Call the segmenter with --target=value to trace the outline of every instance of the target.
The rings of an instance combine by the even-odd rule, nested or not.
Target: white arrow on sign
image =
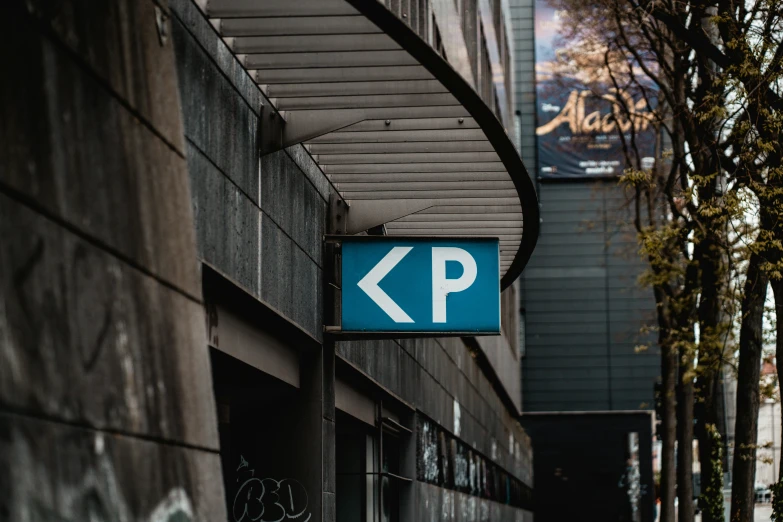
[[[378,285],[381,280],[414,248],[412,247],[393,247],[357,284],[395,323],[414,323],[413,319],[404,312]]]

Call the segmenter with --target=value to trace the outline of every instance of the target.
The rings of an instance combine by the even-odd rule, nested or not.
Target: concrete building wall
[[[196,384],[211,381],[198,270],[173,46],[157,29],[166,7],[145,1],[86,3],[4,2],[0,8],[0,57],[9,70],[0,87],[0,293],[0,488],[0,517],[4,520],[224,520],[222,484],[211,479],[221,473],[214,398],[210,389]]]
[[[191,0],[173,0],[172,38],[176,51],[188,165],[193,197],[193,207],[199,260],[226,276],[244,290],[298,326],[317,341],[322,339],[321,279],[322,275],[322,243],[329,194],[333,191],[327,179],[300,145],[262,157],[258,155],[262,106],[269,103]]]
[[[0,230],[5,244],[0,251],[0,485],[0,513],[12,520],[240,520],[264,507],[264,493],[286,482],[291,508],[307,510],[312,522],[337,520],[336,458],[338,377],[350,374],[365,384],[379,417],[410,409],[412,419],[397,417],[415,433],[403,446],[404,464],[425,462],[417,444],[426,429],[438,430],[436,476],[413,481],[403,492],[405,519],[466,521],[530,520],[531,444],[518,422],[520,378],[515,340],[435,339],[335,343],[324,337],[324,236],[332,186],[304,148],[298,145],[261,157],[258,153],[268,101],[190,0],[105,2],[99,5],[13,1],[0,7],[1,55],[19,80],[0,82]],[[504,311],[505,329],[517,316],[513,305]],[[263,480],[268,487],[260,496],[247,493]],[[225,426],[232,424],[248,431],[225,436]]]
[[[474,351],[459,338],[348,342],[337,344],[337,354],[348,360],[444,428],[528,484],[532,483],[532,466],[530,441],[477,362]]]
[[[323,241],[329,197],[335,190],[300,144],[259,158],[255,152],[261,130],[262,105],[269,104],[190,0],[173,0],[172,35],[176,51],[199,260],[300,331],[302,343],[318,346],[323,342]],[[338,342],[335,352],[337,359],[350,363],[413,408],[527,485],[532,485],[532,451],[529,440],[515,418],[519,407],[519,365],[512,339],[499,338],[464,341],[457,339],[432,339]],[[520,520],[524,511],[436,485],[416,482],[415,505],[420,520],[433,515],[433,509],[440,510],[444,520]],[[330,476],[328,446],[335,444],[333,428],[322,435],[323,474]],[[330,507],[326,488],[322,507],[325,521]],[[516,320],[513,307],[504,314],[504,320]],[[333,425],[333,419],[326,418],[325,425]]]

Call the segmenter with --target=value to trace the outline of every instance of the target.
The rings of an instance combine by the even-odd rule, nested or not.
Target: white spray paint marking
[[[459,404],[455,398],[453,404],[454,431],[454,434],[459,437],[461,433],[461,409]]]
[[[160,501],[149,516],[149,522],[169,522],[175,515],[181,515],[185,517],[189,520],[193,520],[193,510],[189,499],[185,491],[181,488],[173,488],[165,498]]]
[[[299,522],[308,522],[313,514],[307,512],[309,499],[305,488],[296,480],[288,478],[279,481],[271,478],[260,479],[254,476],[255,471],[241,454],[237,472],[244,471],[251,476],[242,482],[234,498],[230,514],[235,522],[280,522],[284,520],[295,520]]]
[[[94,441],[94,450],[97,455],[102,455],[104,451],[105,445],[104,435],[100,432],[96,434]]]

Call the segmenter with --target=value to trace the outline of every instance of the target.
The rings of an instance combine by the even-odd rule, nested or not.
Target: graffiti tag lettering
[[[238,471],[245,469],[252,475],[241,484],[234,498],[232,506],[232,515],[234,522],[281,522],[285,520],[297,520],[297,522],[308,522],[313,514],[307,513],[308,497],[306,490],[298,481],[288,478],[279,481],[271,478],[260,479],[254,476],[255,470],[250,468],[247,460],[241,455]]]

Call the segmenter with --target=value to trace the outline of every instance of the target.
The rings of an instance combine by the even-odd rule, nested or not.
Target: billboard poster
[[[650,105],[655,103],[649,93],[656,93],[651,84],[644,84],[646,96],[635,82],[613,82],[605,67],[606,49],[596,45],[564,38],[561,13],[547,0],[535,0],[535,30],[538,175],[540,179],[574,179],[619,177],[627,166],[623,147],[623,136],[630,144],[632,135],[644,169],[652,167],[655,148],[655,134]],[[640,72],[637,79],[645,75]]]

